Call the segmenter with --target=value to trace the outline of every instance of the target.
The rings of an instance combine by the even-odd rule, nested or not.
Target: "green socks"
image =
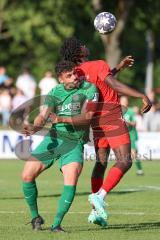
[[[140,160],[136,160],[135,163],[137,170],[142,170],[142,165]]]
[[[39,216],[38,212],[37,201],[37,197],[38,193],[37,188],[35,180],[34,182],[23,182],[23,190],[25,198],[26,201],[30,209],[31,213],[31,215],[32,219]]]
[[[55,217],[54,220],[52,227],[52,228],[56,227],[60,225],[62,221],[64,216],[68,211],[73,201],[75,194],[76,190],[76,186],[65,185],[64,188],[63,193],[62,193],[59,201],[58,206],[57,212]]]
[[[73,201],[75,194],[76,190],[76,186],[65,185],[64,188],[64,189],[59,201],[58,206],[57,212],[55,217],[54,220],[52,227],[55,227],[60,225],[62,221],[64,216],[68,211]],[[32,219],[39,216],[38,212],[37,199],[38,193],[37,188],[35,180],[34,182],[23,182],[23,190],[25,198],[26,201],[30,209]]]

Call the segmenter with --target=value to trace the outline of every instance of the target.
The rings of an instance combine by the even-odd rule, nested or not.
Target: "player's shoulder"
[[[49,93],[49,95],[53,95],[58,94],[62,91],[63,91],[63,84],[59,84],[57,85],[53,88],[51,90]]]
[[[87,81],[84,81],[83,85],[83,89],[88,90],[88,91],[92,90],[95,91],[93,90],[97,91],[97,90],[96,86],[92,83]]]
[[[91,99],[93,100],[94,98],[94,101],[97,101],[99,94],[97,87],[93,84],[89,82],[85,81],[84,80],[83,87],[80,89],[82,89],[81,93],[83,93],[86,97],[87,99]]]
[[[107,64],[107,62],[101,59],[97,60],[95,60],[87,61],[81,64],[81,66],[93,65],[97,66],[98,65]]]

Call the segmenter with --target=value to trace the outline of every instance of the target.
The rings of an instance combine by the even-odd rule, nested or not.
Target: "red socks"
[[[112,167],[108,173],[108,174],[104,181],[103,182],[102,189],[104,189],[107,193],[111,191],[118,183],[124,174],[120,169],[116,167]]]
[[[92,193],[94,193],[98,192],[101,187],[103,183],[103,178],[99,177],[100,178],[92,177],[91,179],[91,183]]]

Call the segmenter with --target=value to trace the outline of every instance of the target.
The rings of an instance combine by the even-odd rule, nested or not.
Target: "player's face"
[[[77,69],[72,69],[71,71],[67,71],[62,73],[59,78],[60,83],[64,84],[65,89],[70,89],[79,88],[79,87],[81,83],[80,78],[79,80],[78,74],[76,70]]]

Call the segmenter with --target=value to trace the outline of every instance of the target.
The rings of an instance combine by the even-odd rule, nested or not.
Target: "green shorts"
[[[57,160],[58,160],[58,164],[60,169],[65,165],[70,163],[73,162],[77,162],[83,165],[83,152],[84,146],[83,148],[84,143],[79,140],[75,139],[70,139],[65,136],[59,136],[54,137],[50,134],[52,133],[48,133],[44,138],[40,144],[36,147],[36,149],[31,152],[31,156],[32,156],[39,160],[48,168]]]
[[[130,135],[131,145],[131,149],[136,150],[137,150],[137,138],[134,136]]]
[[[133,131],[135,132],[129,132],[131,143],[131,149],[136,150],[137,150],[137,141],[138,139],[137,132]]]

